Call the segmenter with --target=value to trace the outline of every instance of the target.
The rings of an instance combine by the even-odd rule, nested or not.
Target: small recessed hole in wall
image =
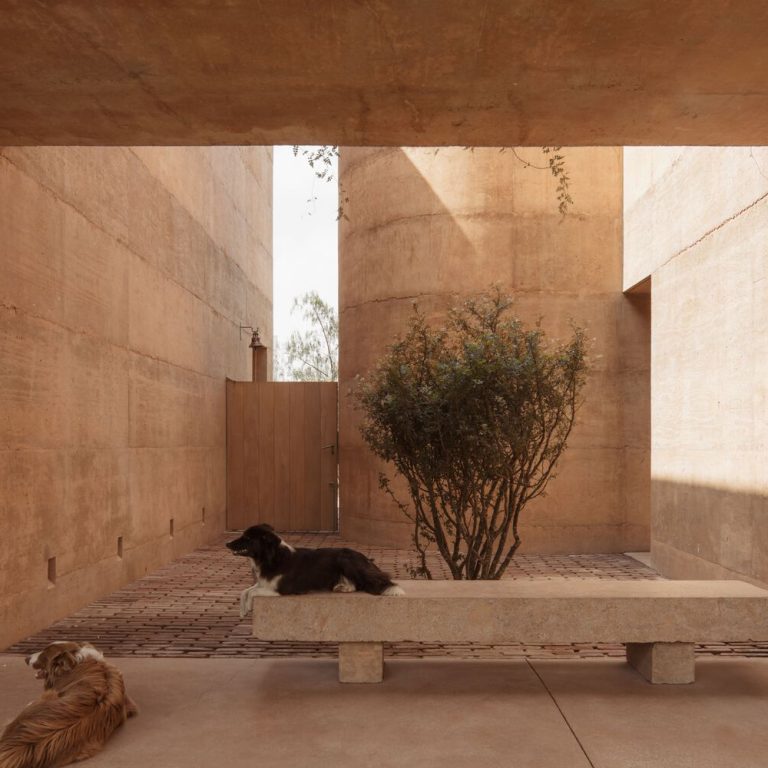
[[[123,556],[123,537],[121,536],[117,538],[117,556],[120,558],[124,557]]]
[[[201,517],[202,525],[205,525],[206,510],[205,507],[202,507],[202,513]]]
[[[48,558],[47,567],[47,575],[49,586],[55,585],[56,581],[56,557]]]
[[[169,528],[169,533],[171,538],[173,538],[174,534],[174,519],[172,518],[170,519]]]

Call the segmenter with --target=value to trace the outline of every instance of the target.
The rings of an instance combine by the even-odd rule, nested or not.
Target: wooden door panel
[[[279,530],[306,531],[337,529],[337,431],[338,396],[336,382],[235,382],[227,381],[227,524],[230,529],[240,529],[257,522],[267,522]]]
[[[319,389],[320,431],[321,437],[320,486],[319,497],[320,501],[319,516],[321,526],[320,530],[338,530],[338,387],[331,384],[324,384]]]
[[[243,415],[243,391],[238,382],[227,380],[226,386],[227,434],[226,479],[227,493],[228,527],[231,527],[229,516],[231,512],[236,517],[242,509],[244,504],[244,490],[243,485],[244,477],[243,430],[244,426]]]
[[[240,387],[242,403],[242,438],[243,442],[242,449],[243,456],[239,466],[243,476],[241,483],[242,495],[240,502],[240,509],[246,514],[248,507],[248,501],[252,499],[258,499],[263,481],[259,474],[245,469],[260,465],[262,458],[262,448],[259,443],[261,417],[258,398],[248,396],[247,386]]]
[[[274,390],[268,386],[260,390],[261,384],[252,384],[251,396],[257,401],[261,428],[257,435],[258,446],[259,464],[252,467],[248,467],[247,471],[262,478],[257,497],[248,499],[248,507],[244,514],[243,523],[237,527],[246,527],[254,522],[255,512],[264,517],[265,521],[275,519],[275,504],[274,481],[276,457],[275,442]]]
[[[290,395],[291,385],[283,382],[282,386],[277,384],[257,384],[257,390],[265,387],[273,390],[274,398],[273,406],[274,422],[273,441],[274,449],[274,467],[272,497],[273,495],[273,518],[258,521],[268,522],[280,530],[291,530],[290,497]],[[247,471],[260,472],[260,467],[249,467]]]
[[[303,386],[304,405],[302,430],[305,437],[301,445],[305,482],[303,488],[303,499],[302,504],[303,514],[299,530],[311,530],[311,525],[317,525],[319,529],[321,524],[320,511],[320,496],[321,456],[317,455],[322,445],[320,427],[320,387],[313,386],[314,382],[306,382]]]

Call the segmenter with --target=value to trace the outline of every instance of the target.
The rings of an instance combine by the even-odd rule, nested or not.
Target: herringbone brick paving
[[[265,642],[251,638],[251,620],[238,618],[238,593],[252,582],[247,561],[233,556],[223,545],[233,534],[225,534],[213,544],[200,549],[98,601],[9,648],[6,652],[24,654],[38,650],[54,639],[90,640],[109,656],[180,657],[232,657],[251,658],[292,656],[315,657],[336,655],[335,643]],[[632,558],[622,555],[595,554],[591,555],[517,555],[504,578],[523,579],[660,579],[660,575]],[[385,646],[387,656],[486,658],[525,657],[537,659],[554,658],[624,656],[622,644],[577,644],[565,645],[397,643]],[[285,534],[286,541],[298,546],[351,546],[365,553],[396,578],[409,578],[409,566],[416,564],[411,551],[371,547],[344,540],[334,534]],[[768,642],[707,644],[696,647],[700,654],[739,656],[768,656]],[[435,577],[449,577],[445,565],[435,555],[429,563]]]

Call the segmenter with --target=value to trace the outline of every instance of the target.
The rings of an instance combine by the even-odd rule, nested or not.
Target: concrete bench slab
[[[613,580],[493,581],[399,581],[405,592],[405,597],[376,597],[365,594],[318,593],[299,596],[256,598],[253,610],[253,635],[262,640],[339,642],[341,680],[353,682],[380,682],[382,678],[381,643],[401,641],[557,644],[604,642],[626,644],[628,661],[652,683],[684,683],[693,681],[694,642],[763,640],[768,638],[768,591],[740,581],[617,581]]]

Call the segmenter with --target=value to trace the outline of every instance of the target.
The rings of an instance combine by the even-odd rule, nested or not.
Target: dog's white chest
[[[282,576],[280,575],[275,576],[271,579],[266,579],[262,577],[260,567],[254,558],[249,558],[254,585],[256,588],[275,592]]]
[[[282,579],[282,575],[277,575],[271,579],[267,579],[260,577],[259,578],[256,584],[259,589],[262,589],[277,592],[277,588],[281,579]]]
[[[240,617],[244,618],[252,609],[253,600],[255,596],[274,597],[279,595],[277,588],[283,575],[276,576],[271,579],[262,579],[258,567],[254,564],[252,568],[255,581],[254,585],[242,591],[240,595]]]

